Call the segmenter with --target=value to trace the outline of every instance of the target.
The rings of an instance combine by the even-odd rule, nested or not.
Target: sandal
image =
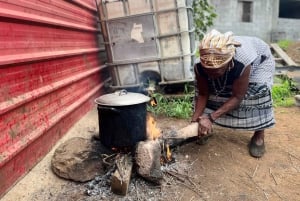
[[[259,158],[263,156],[265,152],[265,146],[264,141],[262,145],[257,145],[253,139],[252,137],[251,140],[249,144],[249,151],[250,155],[256,158]]]

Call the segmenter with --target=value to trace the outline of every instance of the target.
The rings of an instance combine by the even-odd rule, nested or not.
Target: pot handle
[[[120,113],[120,110],[117,109],[112,107],[106,107],[98,106],[99,109],[106,111],[111,111],[116,113]]]
[[[115,92],[116,94],[120,96],[125,95],[128,93],[126,89],[121,89],[123,90],[119,90]]]

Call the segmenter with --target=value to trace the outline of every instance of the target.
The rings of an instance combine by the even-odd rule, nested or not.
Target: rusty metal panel
[[[12,1],[0,0],[0,114],[0,198],[15,182],[29,171],[51,148],[66,132],[73,124],[92,108],[94,99],[101,95],[108,70],[104,64],[105,60],[104,46],[98,44],[101,36],[97,23],[97,12],[94,0],[75,0],[71,1],[53,0],[16,0]]]

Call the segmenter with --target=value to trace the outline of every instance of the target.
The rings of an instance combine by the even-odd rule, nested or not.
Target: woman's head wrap
[[[240,46],[241,44],[235,41],[234,41],[232,32],[227,32],[223,34],[214,29],[212,31],[205,35],[201,42],[200,43],[199,49],[200,53],[200,61],[203,67],[208,68],[219,68],[223,67],[231,61],[235,53],[235,50],[236,46]]]

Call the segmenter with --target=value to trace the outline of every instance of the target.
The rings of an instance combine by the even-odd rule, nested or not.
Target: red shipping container
[[[105,58],[105,48],[100,46],[101,34],[97,27],[97,10],[94,0],[76,0],[70,1],[54,0],[50,1],[42,0],[16,0],[12,1],[0,0],[0,126],[0,199],[14,183],[23,176],[40,160],[45,156],[56,142],[62,137],[73,124],[92,108],[94,99],[100,95],[107,75],[107,69],[104,64]]]

